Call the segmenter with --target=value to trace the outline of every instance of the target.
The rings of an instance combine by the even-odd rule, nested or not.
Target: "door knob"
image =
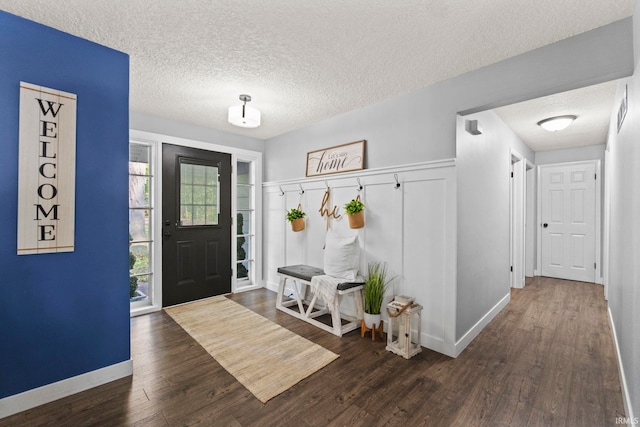
[[[168,237],[167,238],[171,236],[171,231],[165,230],[163,233],[164,237]]]
[[[549,227],[548,226],[548,223],[544,223],[543,226],[545,228]]]

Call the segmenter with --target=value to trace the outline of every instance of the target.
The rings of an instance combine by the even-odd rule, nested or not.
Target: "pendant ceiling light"
[[[562,130],[568,127],[577,117],[574,115],[565,115],[563,116],[558,116],[545,119],[538,122],[537,124],[547,131],[554,132]]]
[[[229,107],[228,114],[228,121],[231,125],[247,128],[255,128],[261,125],[261,115],[260,111],[252,107],[247,106],[246,103],[251,101],[251,96],[247,95],[240,95],[239,98],[243,103],[243,105]]]

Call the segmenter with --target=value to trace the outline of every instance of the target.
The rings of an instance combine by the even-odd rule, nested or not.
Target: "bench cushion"
[[[321,275],[325,274],[323,270],[319,268],[305,265],[291,265],[293,266],[278,267],[277,272],[282,274],[300,279],[310,283],[313,276]],[[356,281],[354,282],[348,282],[340,283],[336,289],[342,291],[363,285],[365,283],[360,281]]]
[[[343,282],[345,283],[341,283],[337,286],[337,290],[342,291],[350,289],[355,287],[364,285],[364,282]]]
[[[323,270],[319,268],[314,267],[305,265],[293,265],[291,266],[279,267],[277,271],[280,273],[310,282],[312,277],[325,274]]]

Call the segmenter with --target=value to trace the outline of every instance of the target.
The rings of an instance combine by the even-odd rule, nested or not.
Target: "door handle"
[[[543,226],[545,228],[549,227],[548,226],[548,223],[544,223]]]

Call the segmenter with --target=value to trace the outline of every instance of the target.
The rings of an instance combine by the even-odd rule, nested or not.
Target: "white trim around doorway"
[[[263,153],[229,146],[193,140],[132,129],[129,137],[130,141],[152,144],[156,147],[154,160],[158,166],[156,170],[154,197],[156,207],[154,215],[155,230],[153,230],[155,258],[154,263],[155,291],[153,304],[132,311],[130,315],[135,316],[161,310],[162,306],[162,228],[158,225],[162,224],[162,167],[162,153],[161,144],[165,143],[170,144],[230,154],[232,158],[232,214],[235,215],[236,190],[235,186],[237,169],[236,165],[238,161],[251,161],[254,166],[255,200],[255,260],[253,286],[243,287],[242,291],[254,289],[261,287],[263,282],[261,261],[262,257],[262,190],[262,169]],[[233,272],[232,277],[232,292],[236,292],[236,228],[232,227],[231,251]]]

